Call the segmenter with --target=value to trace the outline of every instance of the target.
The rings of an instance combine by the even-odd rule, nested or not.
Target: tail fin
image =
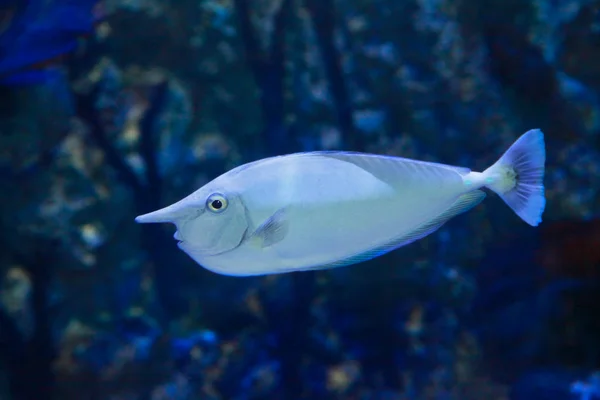
[[[541,222],[541,218],[546,203],[543,183],[544,175],[545,153],[544,134],[538,129],[533,129],[523,134],[502,156],[498,161],[483,173],[488,183],[487,187],[497,193],[514,212],[530,225],[536,226]]]

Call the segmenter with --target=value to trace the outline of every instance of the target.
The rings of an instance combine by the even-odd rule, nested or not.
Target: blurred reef
[[[525,400],[600,399],[600,1],[596,0],[103,0],[0,0],[0,329],[0,400],[256,400],[260,399],[407,400]],[[495,198],[445,225],[434,235],[383,257],[344,269],[242,279],[216,275],[197,266],[174,245],[171,226],[135,225],[133,217],[173,202],[232,167],[269,155],[324,149],[367,151],[484,169],[523,131],[541,127],[547,138],[547,208],[538,230],[525,225]]]

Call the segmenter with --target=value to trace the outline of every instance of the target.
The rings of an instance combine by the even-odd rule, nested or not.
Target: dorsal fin
[[[327,157],[354,164],[360,168],[368,172],[379,179],[389,184],[393,185],[398,182],[398,177],[407,174],[417,174],[422,178],[430,178],[435,180],[446,177],[460,175],[460,176],[468,174],[471,170],[467,168],[458,167],[442,164],[415,160],[398,157],[352,152],[326,151],[303,153],[309,155]]]

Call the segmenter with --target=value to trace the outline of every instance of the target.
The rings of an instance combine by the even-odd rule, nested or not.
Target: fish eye
[[[216,193],[209,196],[206,202],[206,206],[210,211],[215,213],[219,213],[225,210],[228,206],[228,202],[226,198],[220,194]]]

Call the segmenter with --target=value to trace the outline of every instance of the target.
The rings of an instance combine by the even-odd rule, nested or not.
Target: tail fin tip
[[[494,179],[489,188],[498,194],[511,209],[522,219],[531,226],[537,226],[541,222],[546,203],[543,181],[544,177],[546,155],[545,150],[544,133],[539,129],[531,129],[518,138],[494,165],[487,170]]]

